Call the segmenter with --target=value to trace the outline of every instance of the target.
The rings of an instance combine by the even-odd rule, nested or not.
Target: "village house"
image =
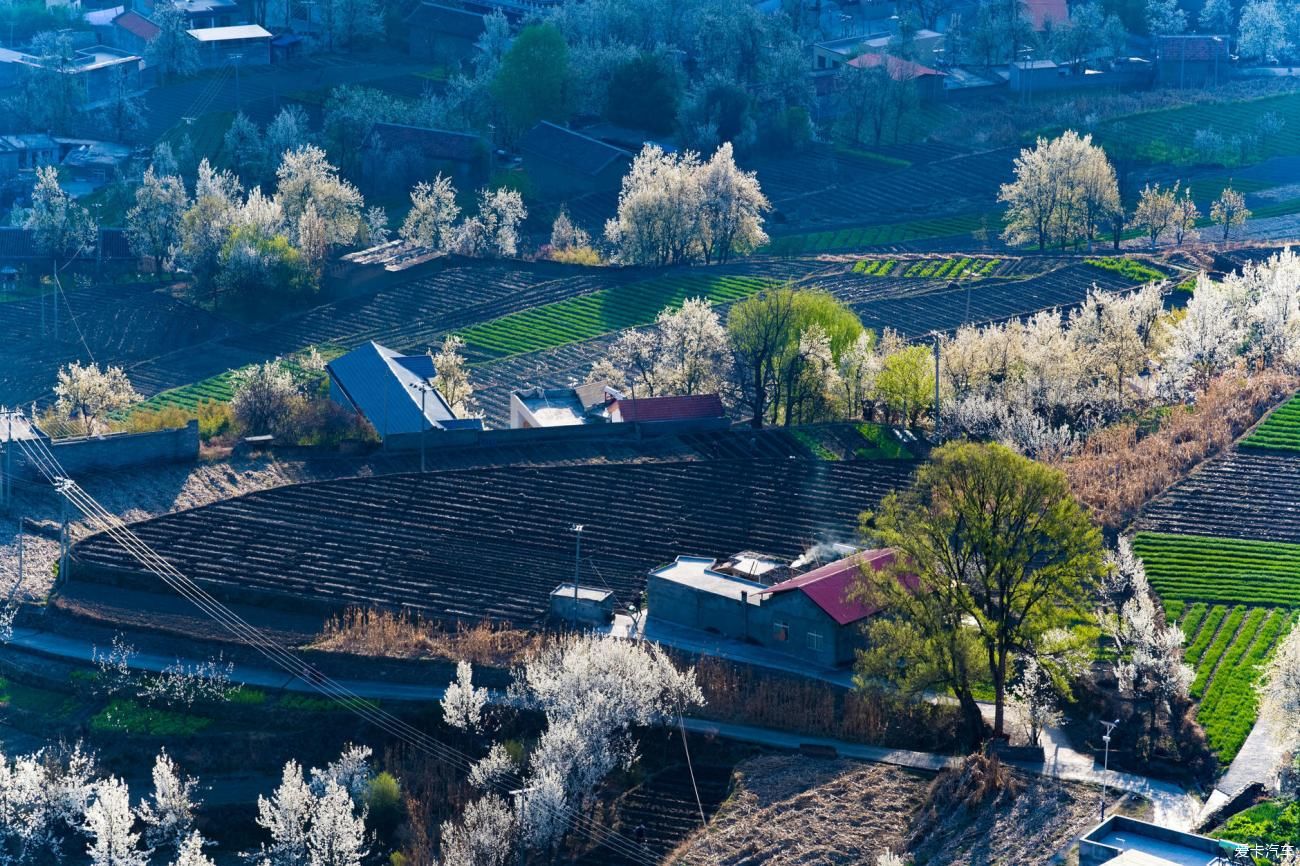
[[[937,70],[912,61],[881,53],[865,53],[849,61],[847,65],[859,69],[868,69],[885,68],[891,80],[899,82],[911,82],[915,86],[917,97],[922,101],[930,101],[943,97],[945,74]]]
[[[406,17],[405,22],[409,50],[412,56],[448,66],[458,66],[474,56],[476,42],[486,28],[482,14],[451,6],[428,2],[422,2]]]
[[[579,132],[543,120],[523,135],[519,145],[524,169],[542,196],[551,199],[572,199],[587,194],[601,192],[615,192],[621,188],[622,181],[634,158],[631,152]]]
[[[1186,34],[1154,37],[1156,81],[1161,86],[1182,88],[1216,86],[1229,78],[1231,74],[1230,37],[1226,35]]]
[[[141,89],[140,75],[143,62],[140,56],[108,46],[98,45],[77,50],[63,68],[55,69],[43,63],[40,58],[13,50],[0,48],[0,92],[17,84],[22,73],[27,70],[42,69],[72,77],[80,89],[85,107],[93,107],[114,95],[118,76],[125,74],[125,85],[128,91],[135,92]]]
[[[458,188],[478,187],[488,180],[490,157],[489,145],[481,136],[475,134],[382,122],[373,124],[364,146],[367,157],[361,162],[369,179],[407,189],[419,181],[431,179],[439,174],[452,178]]]
[[[860,624],[880,611],[849,594],[862,568],[882,569],[893,563],[894,553],[886,548],[860,552],[773,584],[743,577],[732,571],[724,571],[712,557],[680,556],[672,563],[650,572],[647,587],[647,616],[649,623],[663,623],[716,634],[733,640],[756,644],[826,668],[851,664],[863,642]]]
[[[718,394],[630,398],[603,381],[573,387],[549,389],[538,387],[515,390],[511,396],[511,429],[560,427],[614,423],[638,424],[646,433],[725,428],[730,423]]]
[[[357,414],[368,422],[386,443],[391,435],[412,434],[420,436],[429,431],[482,427],[480,419],[458,419],[445,399],[432,385],[436,372],[432,357],[426,354],[404,355],[371,341],[326,364],[330,397],[337,404]]]
[[[271,60],[271,34],[259,25],[247,24],[188,30],[189,34],[199,43],[199,60],[202,67],[213,68],[223,66],[229,62],[237,62],[245,66],[270,64]]]

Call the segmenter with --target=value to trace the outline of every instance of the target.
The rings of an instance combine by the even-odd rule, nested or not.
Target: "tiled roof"
[[[465,10],[428,2],[418,4],[406,19],[407,26],[414,25],[423,26],[435,32],[472,40],[477,39],[485,30],[483,15]]]
[[[876,549],[858,553],[770,587],[760,593],[773,595],[798,589],[840,625],[846,625],[879,613],[879,608],[858,599],[850,599],[849,593],[864,564],[878,571],[894,562],[894,553],[888,549]],[[907,583],[910,589],[915,589],[914,581]]]
[[[880,67],[887,64],[887,70],[890,77],[896,81],[906,81],[925,76],[944,75],[939,71],[912,61],[886,54],[874,53],[865,53],[849,61],[848,65],[863,69]]]
[[[720,398],[717,394],[688,396],[667,396],[643,398],[626,398],[616,401],[617,411],[623,422],[653,422],[724,418],[725,411]]]
[[[416,150],[427,159],[472,162],[484,152],[486,147],[482,138],[474,134],[380,122],[373,125],[371,135],[381,143],[386,150],[391,151],[407,149]]]
[[[597,175],[613,162],[621,158],[632,159],[632,153],[575,131],[543,120],[526,133],[520,143],[520,150],[566,166],[576,171],[590,175]]]
[[[1188,35],[1184,36],[1164,36],[1156,38],[1157,52],[1162,61],[1170,61],[1213,62],[1216,58],[1226,62],[1229,56],[1227,37],[1208,35]]]
[[[113,24],[141,39],[147,41],[152,41],[160,32],[159,26],[135,11],[127,11],[113,20]]]

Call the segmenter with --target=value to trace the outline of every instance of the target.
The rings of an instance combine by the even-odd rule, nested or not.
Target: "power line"
[[[428,735],[356,694],[339,682],[317,671],[214,598],[145,543],[119,518],[109,512],[67,476],[48,446],[42,440],[18,440],[21,449],[57,491],[134,558],[243,643],[280,668],[305,682],[317,691],[397,739],[467,772],[476,763],[470,756]],[[580,836],[597,845],[603,845],[635,862],[651,866],[657,862],[631,840],[600,824],[568,805],[558,806],[542,801],[542,808],[569,822]],[[493,783],[501,791],[508,793],[512,788],[505,779]]]

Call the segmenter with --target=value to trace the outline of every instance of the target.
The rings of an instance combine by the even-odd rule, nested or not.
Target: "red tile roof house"
[[[853,664],[857,650],[865,645],[861,624],[881,610],[849,595],[864,567],[879,571],[893,564],[894,552],[888,549],[875,549],[858,553],[771,586],[719,572],[713,559],[684,556],[650,573],[647,587],[648,623],[664,623],[714,633],[739,641],[754,643],[827,669]],[[914,581],[902,577],[905,585],[914,587]]]
[[[848,66],[860,69],[871,69],[884,66],[892,80],[902,82],[912,82],[921,100],[932,100],[942,96],[946,74],[937,70],[909,60],[882,53],[865,53],[848,62]]]

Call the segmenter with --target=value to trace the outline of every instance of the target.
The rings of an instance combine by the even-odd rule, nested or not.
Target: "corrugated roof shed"
[[[402,433],[418,433],[431,429],[442,429],[456,419],[443,398],[434,390],[425,397],[425,414],[421,414],[421,393],[415,386],[427,386],[435,373],[432,358],[426,355],[405,356],[371,341],[326,364],[331,378],[354,408],[372,424],[381,437]]]
[[[520,141],[520,149],[527,154],[531,154],[565,166],[575,171],[590,175],[598,174],[616,160],[633,158],[630,152],[550,122],[543,120],[526,133]]]

